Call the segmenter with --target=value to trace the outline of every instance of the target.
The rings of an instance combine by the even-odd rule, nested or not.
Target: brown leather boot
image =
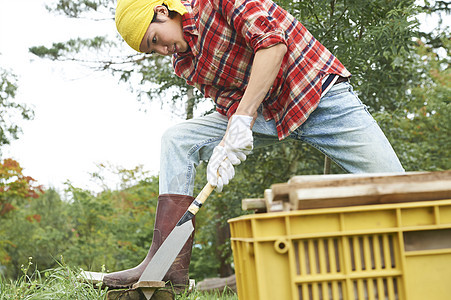
[[[156,252],[178,222],[194,199],[194,197],[184,195],[168,194],[159,195],[154,230],[152,244],[146,257],[137,267],[105,275],[103,279],[103,284],[107,286],[111,289],[118,288],[125,288],[130,287],[139,280],[141,275]],[[163,279],[166,283],[169,280],[171,285],[179,290],[188,286],[189,282],[189,275],[188,273],[194,236],[193,232]],[[195,223],[193,217],[193,227]]]

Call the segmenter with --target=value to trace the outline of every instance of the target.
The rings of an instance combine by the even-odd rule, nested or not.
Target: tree
[[[19,256],[15,254],[22,249],[18,245],[17,241],[14,237],[13,232],[17,233],[18,227],[12,225],[19,219],[28,220],[30,224],[34,220],[39,222],[41,216],[38,214],[29,215],[25,217],[19,208],[29,204],[31,200],[39,197],[43,192],[42,187],[36,184],[36,181],[31,177],[23,175],[22,169],[17,161],[10,159],[5,159],[0,162],[0,266],[3,265],[7,266],[16,264]],[[28,239],[27,233],[31,231],[28,222],[22,222],[21,230],[22,234],[18,236],[20,241],[25,241]]]
[[[72,211],[71,215],[72,225],[76,233],[76,239],[70,254],[65,253],[71,259],[71,263],[98,271],[103,264],[110,272],[137,266],[146,255],[152,241],[154,220],[158,195],[158,177],[150,176],[140,166],[133,169],[126,169],[104,165],[99,165],[99,170],[91,176],[99,181],[104,190],[95,196],[88,191],[76,188],[71,186],[68,190],[70,194]],[[115,173],[120,179],[119,184],[113,189],[106,187],[104,179]],[[77,253],[82,247],[88,249],[83,262]]]
[[[20,104],[13,101],[17,91],[17,85],[16,76],[12,73],[0,68],[0,158],[1,156],[1,147],[8,144],[13,140],[17,139],[21,131],[20,126],[16,124],[19,119],[30,120],[33,118],[33,111],[24,104]]]
[[[383,0],[357,1],[359,0],[337,1],[322,0],[312,1],[298,1],[294,2],[281,0],[280,3],[297,17],[312,33],[319,40],[339,58],[353,75],[351,79],[353,85],[364,102],[369,105],[372,111],[395,108],[398,102],[405,98],[405,91],[408,85],[418,74],[409,70],[410,64],[409,56],[413,46],[412,37],[418,35],[417,23],[414,17],[419,11],[412,0],[393,1]],[[397,99],[396,103],[393,99]]]
[[[451,169],[451,139],[449,133],[451,129],[449,118],[451,111],[451,72],[450,67],[451,57],[450,53],[451,43],[449,39],[444,37],[441,42],[444,47],[448,51],[443,58],[435,52],[433,48],[418,39],[418,66],[426,78],[411,89],[411,100],[402,108],[389,113],[383,112],[376,115],[377,119],[386,130],[386,134],[392,137],[394,147],[398,149],[398,153],[406,169],[413,170],[430,171]]]
[[[5,159],[0,162],[0,218],[17,208],[15,206],[33,198],[38,198],[39,194],[43,192],[42,186],[36,185],[36,182],[32,177],[23,175],[22,171],[23,171],[18,162],[12,159]]]

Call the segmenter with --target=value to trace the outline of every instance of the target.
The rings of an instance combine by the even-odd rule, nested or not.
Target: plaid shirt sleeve
[[[228,23],[230,25],[243,36],[248,46],[252,48],[255,52],[262,48],[266,48],[282,43],[286,44],[286,32],[280,27],[276,17],[270,16],[270,13],[262,1],[254,0],[210,0],[213,6],[220,14],[224,16]]]
[[[242,99],[243,92],[239,90],[235,89],[220,89],[214,86],[210,85],[199,85],[198,88],[203,94],[208,96],[216,100],[216,110],[220,113],[226,116],[230,119],[235,113],[239,104],[241,102],[235,99]],[[228,105],[223,107],[222,103],[226,103]]]

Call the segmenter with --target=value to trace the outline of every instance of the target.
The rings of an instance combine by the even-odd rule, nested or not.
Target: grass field
[[[57,299],[78,300],[102,300],[106,299],[107,290],[81,281],[77,278],[79,271],[75,270],[63,265],[51,270],[41,271],[35,270],[31,272],[33,264],[29,262],[28,266],[22,267],[22,276],[15,281],[7,280],[0,276],[0,300],[40,300],[49,299],[53,300]],[[222,300],[239,300],[236,294],[228,291],[212,293],[194,291],[194,292],[178,295],[176,296],[176,300],[211,300],[215,299]]]

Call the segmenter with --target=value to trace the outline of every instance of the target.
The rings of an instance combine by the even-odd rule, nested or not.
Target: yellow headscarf
[[[187,11],[183,4],[178,0],[118,0],[115,16],[115,20],[117,29],[120,34],[130,47],[139,52],[140,52],[139,47],[146,32],[154,16],[154,8],[159,5],[166,4],[169,10],[175,11],[181,15],[187,12]]]

